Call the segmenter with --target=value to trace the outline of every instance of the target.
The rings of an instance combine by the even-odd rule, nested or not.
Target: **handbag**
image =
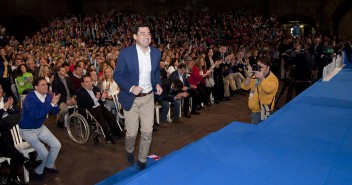
[[[215,81],[214,81],[213,77],[210,77],[206,78],[206,87],[213,87],[215,85]]]
[[[264,120],[269,117],[271,113],[270,108],[270,106],[266,104],[262,104],[260,105],[261,107],[261,120]]]
[[[259,90],[257,86],[258,95],[258,99],[261,110],[261,119],[262,121],[266,119],[270,116],[272,111],[271,112],[271,107],[274,100],[275,96],[273,98],[270,104],[261,104],[259,96]]]

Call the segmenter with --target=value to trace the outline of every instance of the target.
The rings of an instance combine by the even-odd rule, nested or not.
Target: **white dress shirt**
[[[137,52],[138,56],[139,70],[139,87],[143,88],[143,92],[141,93],[147,93],[151,91],[152,91],[151,76],[151,57],[150,55],[151,51],[149,47],[148,48],[148,52],[144,54],[142,50],[140,49],[138,45],[136,45]]]

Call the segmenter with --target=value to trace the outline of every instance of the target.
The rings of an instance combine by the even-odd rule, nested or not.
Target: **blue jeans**
[[[167,101],[161,101],[158,103],[161,103],[162,108],[161,106],[160,118],[160,122],[164,122],[167,121],[167,116],[169,109],[169,102]]]
[[[257,124],[261,122],[262,121],[261,118],[261,112],[252,112],[250,116],[251,118],[251,124]]]
[[[179,119],[180,112],[181,110],[180,109],[181,99],[177,100],[174,100],[172,103],[174,106],[173,118],[175,119]]]
[[[58,140],[49,130],[44,124],[43,126],[37,129],[20,129],[20,134],[22,138],[26,141],[34,148],[38,155],[37,156],[37,160],[42,160],[42,163],[34,170],[38,174],[42,174],[44,169],[44,167],[50,168],[54,168],[54,164],[59,152],[61,147],[61,143]],[[50,148],[50,151],[48,151],[43,143],[47,144]]]
[[[167,116],[169,109],[169,102],[167,101],[160,101],[162,107],[161,110],[160,117],[160,121],[167,121]],[[174,100],[172,103],[174,107],[173,115],[173,119],[179,119],[179,115],[181,110],[180,109],[181,100],[180,99],[178,100]]]

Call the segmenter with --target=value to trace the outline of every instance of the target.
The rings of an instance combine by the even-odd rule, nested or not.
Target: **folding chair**
[[[119,110],[121,109],[121,105],[118,101],[118,94],[113,94],[115,95],[112,95],[114,103],[115,103],[116,111],[116,115],[119,115]],[[120,130],[123,132],[123,131],[118,119],[116,119],[117,125],[118,125]]]
[[[154,107],[155,111],[155,121],[159,126],[160,124],[160,116],[159,118],[160,114],[160,108],[162,107],[159,103],[155,103]]]
[[[10,158],[2,157],[0,157],[0,163],[2,163],[6,161],[10,164]]]
[[[35,149],[27,142],[23,141],[19,133],[19,128],[18,124],[17,124],[10,129],[15,148],[26,157],[29,158],[29,153],[31,152],[35,152]],[[29,174],[28,170],[24,167],[23,166],[24,172],[24,176],[25,182],[29,182]]]

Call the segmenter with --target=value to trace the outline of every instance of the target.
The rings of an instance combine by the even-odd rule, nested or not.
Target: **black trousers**
[[[90,111],[95,119],[97,120],[102,127],[104,133],[107,140],[111,140],[111,134],[114,136],[123,136],[123,134],[119,129],[116,120],[115,116],[104,106],[99,106],[97,107],[90,110]]]
[[[14,146],[10,130],[14,125],[18,123],[20,116],[19,114],[13,114],[3,118],[0,122],[0,129],[1,133],[0,144],[0,156],[9,158],[11,159],[10,164],[10,177],[13,179],[17,179],[19,169],[23,164],[25,158]]]
[[[206,104],[210,102],[210,96],[211,92],[204,84],[200,83],[199,83],[197,87],[197,91],[199,92],[199,100],[198,105],[200,105],[202,103]]]
[[[199,101],[198,92],[196,89],[188,89],[189,96],[185,98],[184,97],[183,110],[185,115],[187,115],[190,111],[189,109],[190,97],[192,97],[192,110],[194,110],[195,111]]]
[[[12,96],[10,97],[14,97],[12,92],[11,89],[11,80],[10,78],[6,78],[0,77],[0,83],[4,91],[6,96],[8,97]]]

